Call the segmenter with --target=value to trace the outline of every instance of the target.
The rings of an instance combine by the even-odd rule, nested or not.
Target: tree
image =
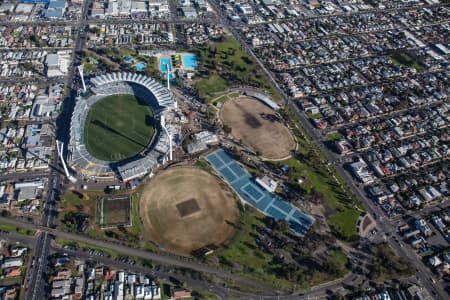
[[[282,232],[288,232],[290,228],[289,223],[287,221],[283,220],[276,222],[276,229]]]
[[[311,196],[311,201],[315,204],[322,204],[324,202],[325,198],[325,197],[323,193],[319,192],[313,187],[310,192]]]

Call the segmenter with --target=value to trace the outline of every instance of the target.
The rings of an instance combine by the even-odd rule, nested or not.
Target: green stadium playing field
[[[132,95],[121,94],[108,96],[94,104],[90,110],[86,119],[84,134],[84,140],[86,147],[90,154],[99,159],[107,161],[119,161],[134,156],[145,148],[151,140],[155,131],[153,113],[150,107],[142,101]]]

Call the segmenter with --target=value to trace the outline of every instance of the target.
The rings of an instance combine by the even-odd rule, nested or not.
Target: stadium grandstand
[[[101,160],[96,158],[88,152],[84,143],[84,128],[89,111],[95,103],[110,95],[128,94],[133,95],[141,99],[153,109],[155,120],[160,120],[161,116],[172,110],[177,108],[176,100],[171,92],[155,80],[140,74],[128,73],[110,73],[90,79],[90,89],[93,95],[86,99],[77,97],[71,121],[68,162],[71,167],[85,177],[100,179],[112,179],[117,176],[123,181],[127,181],[149,174],[155,168],[168,160],[171,143],[177,144],[179,140],[179,128],[169,122],[161,124],[164,128],[156,133],[151,144],[142,153],[124,161],[114,162]]]

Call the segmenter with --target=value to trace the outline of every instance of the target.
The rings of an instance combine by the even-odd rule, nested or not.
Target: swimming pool
[[[159,59],[160,71],[162,73],[167,73],[167,66],[169,66],[169,71],[171,71],[172,70],[171,59],[170,57],[162,57]]]
[[[189,69],[194,69],[197,67],[197,63],[196,59],[195,54],[183,54],[182,57],[183,63],[183,67]]]
[[[133,58],[129,56],[125,56],[124,59],[124,60],[126,63],[130,63],[134,62],[134,59]]]
[[[135,67],[137,71],[144,71],[146,67],[146,64],[142,62],[141,62],[137,64],[136,65]]]

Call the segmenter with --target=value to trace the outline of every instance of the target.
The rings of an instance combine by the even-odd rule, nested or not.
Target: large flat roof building
[[[48,54],[46,58],[47,76],[48,77],[52,77],[63,76],[67,74],[70,63],[70,59],[71,59],[69,51],[58,51],[57,53],[53,54]]]
[[[51,18],[53,19],[58,18],[62,18],[64,15],[65,11],[67,7],[67,3],[66,0],[50,0],[49,4],[45,12],[44,16],[47,18]]]

